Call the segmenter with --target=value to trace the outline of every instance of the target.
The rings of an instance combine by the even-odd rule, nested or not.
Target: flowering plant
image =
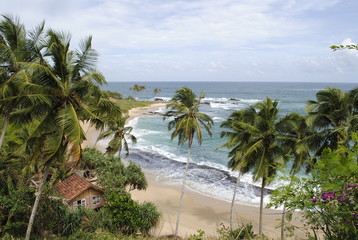
[[[292,176],[287,179],[291,184],[278,188],[272,193],[270,206],[279,207],[285,203],[287,209],[292,212],[300,209],[300,213],[303,217],[305,226],[309,229],[308,234],[317,237],[317,235],[323,235],[325,239],[355,239],[358,235],[358,157],[358,148],[356,143],[349,149],[345,147],[340,147],[337,151],[325,150],[318,162],[313,165],[313,169],[309,178],[301,178],[296,176]],[[358,140],[356,135],[354,140]]]

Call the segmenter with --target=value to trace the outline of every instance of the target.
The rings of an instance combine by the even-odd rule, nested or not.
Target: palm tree
[[[160,93],[162,90],[158,88],[155,88],[153,91],[153,92],[155,95]]]
[[[147,88],[143,85],[135,84],[134,86],[130,88],[130,90],[136,92],[140,92],[146,89]]]
[[[329,148],[333,150],[337,148],[339,144],[347,146],[350,140],[349,137],[351,132],[358,130],[357,113],[356,111],[357,107],[358,92],[356,89],[346,93],[342,92],[342,90],[335,88],[327,88],[316,93],[316,100],[308,101],[307,106],[308,117],[307,118],[307,124],[317,131],[317,138],[319,138],[319,144],[315,152],[315,156],[320,156],[322,152],[325,148]]]
[[[201,127],[205,127],[204,128],[211,137],[211,128],[213,124],[212,118],[207,115],[203,113],[199,112],[200,101],[204,96],[203,92],[198,100],[196,96],[190,88],[184,87],[177,90],[174,96],[171,101],[167,106],[167,111],[164,115],[164,119],[172,117],[175,118],[168,123],[168,131],[174,130],[171,135],[171,141],[178,136],[178,145],[184,145],[187,141],[188,145],[187,161],[183,180],[179,206],[175,231],[175,235],[178,235],[179,225],[182,208],[182,204],[185,188],[189,164],[190,158],[190,152],[194,137],[196,137],[200,146],[203,140],[203,135]]]
[[[40,63],[32,63],[26,66],[31,70],[39,72],[41,77],[32,80],[33,89],[41,88],[42,93],[47,96],[51,96],[50,100],[50,107],[39,109],[35,112],[28,113],[33,118],[37,119],[37,123],[33,128],[27,142],[29,148],[35,148],[31,143],[37,142],[33,157],[39,157],[43,165],[43,175],[32,211],[26,235],[26,239],[30,238],[32,227],[41,196],[41,194],[51,167],[57,162],[63,162],[66,154],[71,156],[71,163],[77,164],[81,154],[81,143],[86,137],[79,121],[89,121],[97,126],[104,125],[98,114],[98,103],[106,108],[99,110],[105,114],[115,113],[120,114],[120,109],[114,104],[107,100],[101,98],[101,92],[98,85],[104,84],[105,80],[103,76],[94,69],[96,58],[96,54],[91,45],[92,38],[90,37],[81,42],[80,49],[76,51],[70,51],[70,35],[49,30],[47,34],[47,41],[44,56],[39,56],[41,59]]]
[[[280,131],[286,137],[282,138],[281,144],[286,150],[284,151],[289,153],[290,159],[292,164],[290,168],[290,175],[294,175],[304,168],[306,172],[310,172],[311,168],[311,164],[309,162],[311,150],[316,148],[318,140],[315,133],[316,133],[312,128],[307,125],[306,120],[307,116],[304,116],[298,113],[290,113],[285,116],[278,124]],[[286,204],[284,204],[282,216],[281,229],[281,239],[284,239],[284,234],[286,214]]]
[[[127,139],[128,137],[132,142],[136,144],[137,140],[135,136],[131,134],[133,128],[129,126],[125,126],[126,122],[126,120],[130,117],[128,116],[119,116],[114,119],[109,121],[108,124],[108,130],[104,132],[103,132],[99,135],[98,140],[100,140],[108,137],[112,135],[114,135],[112,139],[109,143],[107,148],[106,149],[106,154],[112,156],[117,153],[121,154],[122,150],[122,148],[124,148],[126,156],[126,158],[129,154],[129,149]]]
[[[28,84],[31,77],[24,67],[24,63],[33,62],[36,58],[36,53],[39,49],[35,47],[41,39],[40,37],[43,31],[44,23],[41,24],[31,32],[29,34],[30,38],[27,38],[27,34],[24,25],[20,23],[19,19],[8,16],[3,16],[3,19],[0,23],[0,111],[4,117],[4,122],[2,128],[0,139],[0,149],[4,142],[7,127],[11,121],[10,117],[11,117],[15,110],[19,110],[24,104],[30,100],[33,108],[35,108],[36,100],[35,101],[36,95],[32,94],[33,95],[22,96],[25,89]]]
[[[244,144],[247,140],[245,136],[241,130],[237,128],[236,123],[238,120],[242,121],[242,119],[255,119],[253,118],[248,118],[244,116],[247,114],[251,115],[254,112],[248,111],[235,111],[230,115],[228,119],[221,124],[220,128],[226,128],[227,130],[221,132],[221,137],[227,137],[226,143],[219,147],[220,148],[225,147],[232,150],[227,154],[230,159],[228,163],[228,167],[233,171],[239,171],[234,189],[234,191],[231,203],[230,212],[230,228],[233,229],[233,215],[234,205],[236,197],[237,189],[239,185],[242,172],[239,164],[236,163],[242,162],[242,156],[244,151],[243,149],[248,146]],[[250,123],[253,124],[253,122]]]
[[[286,154],[285,149],[279,144],[283,138],[279,126],[280,122],[278,118],[278,101],[272,101],[269,97],[266,100],[258,103],[246,109],[234,112],[223,125],[231,131],[222,131],[221,136],[227,136],[228,140],[224,146],[232,149],[229,153],[230,160],[229,167],[234,170],[239,170],[241,174],[252,172],[254,181],[261,179],[260,219],[259,220],[259,234],[262,235],[263,192],[266,185],[269,184],[279,167],[284,164]]]

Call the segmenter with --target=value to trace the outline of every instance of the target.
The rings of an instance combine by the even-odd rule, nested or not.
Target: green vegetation
[[[326,239],[355,239],[358,232],[357,225],[358,227],[358,168],[357,159],[358,155],[357,134],[353,134],[353,146],[349,148],[340,145],[337,150],[333,151],[329,149],[325,149],[322,153],[321,159],[312,166],[311,178],[299,178],[295,176],[291,176],[289,185],[276,189],[272,194],[270,206],[278,206],[285,202],[287,209],[291,212],[298,210],[302,210],[302,216],[306,219],[307,229],[307,234],[313,237],[318,235],[322,231]]]
[[[160,93],[162,90],[158,88],[155,88],[153,91],[153,92],[155,95]]]
[[[211,128],[213,124],[213,121],[211,117],[198,111],[200,104],[202,98],[204,98],[203,92],[198,100],[196,96],[190,88],[185,87],[177,90],[171,102],[167,106],[167,111],[164,115],[164,120],[170,117],[174,117],[174,120],[171,120],[168,124],[168,131],[173,130],[171,137],[172,140],[178,136],[178,145],[184,145],[187,141],[188,145],[188,150],[186,166],[183,180],[178,213],[176,226],[175,235],[178,235],[179,224],[180,220],[180,216],[182,209],[182,204],[184,193],[190,158],[190,153],[191,147],[195,136],[195,134],[199,144],[202,144],[203,138],[201,127],[205,129],[211,137]]]
[[[124,165],[119,157],[109,156],[105,156],[97,150],[93,148],[86,148],[83,152],[82,157],[81,168],[90,171],[94,175],[98,174],[98,179],[99,183],[105,190],[105,192],[109,194],[114,192],[118,193],[122,193],[126,188],[129,191],[136,189],[141,190],[145,190],[148,184],[145,178],[144,174],[141,169],[136,163],[130,162],[128,166]]]
[[[124,112],[126,112],[133,108],[142,107],[146,107],[152,104],[154,102],[146,101],[138,101],[126,99],[122,99],[122,100],[115,101],[121,106],[121,110]]]
[[[122,94],[118,93],[119,92],[108,91],[104,91],[102,92],[105,97],[107,98],[111,98],[115,100],[122,100],[123,98]]]
[[[144,189],[148,186],[143,173],[138,165],[131,163],[126,167],[121,163],[120,158],[106,157],[96,151],[90,160],[82,150],[81,145],[85,137],[81,122],[88,122],[99,130],[107,126],[112,127],[114,123],[108,119],[126,119],[121,115],[130,107],[122,109],[114,100],[123,101],[120,94],[101,91],[99,86],[106,83],[104,77],[94,69],[98,54],[91,47],[92,37],[84,39],[77,50],[71,50],[70,45],[71,35],[50,29],[45,31],[43,23],[31,32],[27,32],[19,20],[4,16],[0,23],[0,107],[2,120],[0,142],[0,236],[9,235],[30,238],[32,232],[35,237],[44,237],[53,234],[59,236],[69,236],[79,231],[93,232],[101,228],[114,233],[123,230],[115,216],[105,207],[97,212],[82,209],[74,211],[69,210],[57,197],[53,185],[67,177],[81,165],[97,174],[101,186],[116,197],[120,195],[131,196],[125,190]],[[136,230],[145,234],[159,221],[159,213],[152,204],[138,204],[133,201],[136,210],[132,218],[137,219],[139,214],[142,218],[140,226],[136,225]],[[144,105],[148,103],[131,103],[131,106]],[[110,206],[111,197],[107,201]]]
[[[127,166],[115,154],[124,150],[128,156],[129,151],[126,137],[135,142],[131,127],[125,127],[128,109],[148,106],[151,102],[136,102],[133,98],[123,99],[121,94],[109,91],[101,91],[100,86],[106,83],[103,75],[96,70],[97,55],[91,44],[92,37],[84,39],[77,50],[71,50],[71,38],[69,34],[51,29],[45,30],[43,22],[32,31],[27,31],[18,19],[4,16],[0,22],[0,109],[1,113],[0,158],[0,237],[7,239],[19,238],[64,239],[147,239],[151,229],[157,225],[160,219],[160,213],[152,203],[139,203],[131,199],[130,192],[135,189],[139,190],[146,189],[148,184],[140,167],[131,161]],[[295,210],[299,210],[305,221],[305,229],[309,238],[316,239],[320,235],[329,240],[355,239],[358,233],[358,88],[344,93],[340,89],[330,88],[318,92],[315,100],[308,101],[306,115],[291,113],[283,117],[279,115],[278,102],[269,98],[246,109],[233,112],[223,124],[222,137],[227,137],[227,142],[222,146],[230,149],[228,167],[234,171],[239,170],[238,184],[242,173],[252,172],[255,180],[262,179],[261,191],[259,237],[254,233],[250,224],[234,228],[231,223],[229,228],[223,226],[218,229],[218,239],[262,239],[262,215],[264,187],[275,179],[278,171],[287,171],[291,175],[285,179],[289,184],[274,191],[271,197],[271,207],[285,206],[282,221],[282,240],[285,228],[287,234],[294,234],[295,226],[285,223]],[[198,98],[189,87],[177,90],[167,108],[164,119],[173,118],[168,125],[172,140],[177,137],[179,145],[189,145],[175,232],[177,236],[192,144],[196,136],[200,146],[204,137],[202,127],[211,136],[212,118],[198,111],[203,94]],[[77,170],[85,170],[86,174],[97,176],[99,184],[105,191],[106,205],[98,211],[83,209],[70,210],[56,193],[54,186]],[[82,150],[81,145],[86,135],[82,127],[82,122],[86,122],[103,132],[99,139],[114,135],[107,148],[106,156],[92,148]],[[189,239],[211,239],[200,229],[197,234],[191,235]],[[358,49],[357,45],[332,46],[333,50]],[[130,89],[137,93],[145,90],[145,86],[136,84]],[[310,178],[298,178],[297,173],[302,170],[310,173]],[[286,165],[289,160],[293,163],[291,168]],[[161,90],[156,88],[152,93],[157,94]]]
[[[286,160],[286,154],[288,153],[280,143],[283,137],[280,131],[280,126],[284,124],[278,117],[278,101],[273,101],[268,98],[264,101],[256,104],[247,109],[233,112],[228,120],[221,125],[231,130],[220,133],[222,137],[228,137],[226,144],[224,146],[232,149],[229,153],[230,161],[227,165],[234,170],[238,170],[243,174],[252,172],[254,181],[261,179],[260,221],[259,222],[259,235],[262,235],[263,193],[265,185],[272,181],[278,169],[283,166]]]
[[[145,90],[147,88],[143,85],[135,84],[134,86],[130,88],[130,90],[138,93]]]
[[[129,154],[129,148],[127,140],[128,137],[132,142],[136,144],[137,140],[135,136],[131,134],[133,128],[129,126],[125,126],[126,122],[126,121],[129,117],[128,116],[124,117],[123,117],[119,115],[119,116],[112,118],[107,121],[108,127],[108,129],[100,134],[98,138],[98,140],[106,138],[113,135],[113,137],[109,143],[106,149],[106,154],[113,156],[113,155],[117,153],[121,154],[123,147],[126,154],[127,158]]]

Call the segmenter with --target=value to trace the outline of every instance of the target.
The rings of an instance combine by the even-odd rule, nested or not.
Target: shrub
[[[31,206],[35,198],[34,193],[34,189],[27,186],[23,180],[16,179],[10,172],[4,171],[2,176],[3,180],[0,190],[0,237],[6,233],[11,234],[14,236],[22,236],[25,234],[28,221],[31,211]]]
[[[205,238],[205,231],[204,231],[200,229],[198,231],[197,229],[197,234],[191,235],[190,235],[188,239],[191,240],[204,240]]]
[[[137,202],[131,199],[130,195],[125,193],[114,193],[107,196],[107,200],[108,204],[106,206],[112,214],[113,221],[116,226],[121,231],[126,234],[132,234],[138,232],[138,231],[145,235],[148,234],[149,230],[157,224],[159,220],[160,215],[156,208],[153,204],[149,203],[140,204]]]
[[[242,224],[242,226],[235,229],[231,229],[228,227],[226,227],[222,224],[220,228],[217,231],[219,235],[219,239],[224,240],[233,240],[250,239],[254,238],[256,235],[253,231],[253,226],[250,222],[249,224]]]
[[[353,134],[354,143],[352,140],[350,148],[341,146],[337,150],[333,151],[329,149],[324,150],[321,158],[313,167],[312,173],[310,178],[305,178],[291,177],[289,186],[284,186],[275,190],[271,197],[271,202],[269,206],[273,206],[277,207],[285,203],[287,208],[290,212],[300,209],[302,214],[306,221],[306,223],[310,230],[307,234],[317,236],[317,232],[322,232],[325,238],[331,240],[356,239],[358,232],[358,169],[357,160],[358,154],[357,135]]]

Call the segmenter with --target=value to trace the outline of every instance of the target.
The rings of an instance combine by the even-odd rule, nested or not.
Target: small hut
[[[70,209],[75,209],[79,207],[84,207],[90,209],[98,209],[103,206],[104,206],[105,202],[103,197],[104,193],[103,189],[89,182],[85,179],[75,174],[73,174],[67,178],[63,181],[55,185],[56,190],[63,196],[67,203]]]

